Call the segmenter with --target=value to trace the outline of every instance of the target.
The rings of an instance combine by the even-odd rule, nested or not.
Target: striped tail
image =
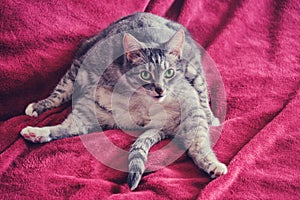
[[[129,167],[128,184],[131,190],[134,190],[138,185],[141,179],[142,175],[145,170],[145,164],[147,160],[148,154],[149,151],[152,146],[165,138],[165,134],[160,131],[153,129],[149,130],[148,130],[141,135],[137,139],[132,146],[129,155],[128,159],[129,163]]]

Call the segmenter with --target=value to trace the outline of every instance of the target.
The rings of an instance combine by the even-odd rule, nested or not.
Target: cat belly
[[[134,92],[130,98],[126,98],[120,94],[112,94],[112,90],[107,88],[100,87],[97,89],[96,100],[97,104],[98,104],[96,112],[99,123],[104,126],[107,125],[111,127],[117,127],[126,130],[160,129],[166,132],[170,132],[174,131],[180,122],[180,107],[178,103],[172,97],[168,97],[162,102],[158,102],[152,98],[145,95],[142,95]]]

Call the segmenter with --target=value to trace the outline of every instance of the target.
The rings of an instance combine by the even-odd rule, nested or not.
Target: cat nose
[[[163,93],[164,92],[162,88],[160,87],[155,87],[155,92],[159,95],[161,96]]]

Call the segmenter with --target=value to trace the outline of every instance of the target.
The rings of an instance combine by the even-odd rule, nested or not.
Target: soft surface
[[[300,119],[300,66],[300,30],[299,1],[266,0],[256,1],[215,1],[169,0],[93,1],[25,1],[4,0],[0,2],[0,175],[0,199],[182,199],[300,199],[300,193]],[[71,110],[70,103],[47,112],[36,118],[25,116],[24,111],[27,104],[46,97],[51,91],[68,68],[78,45],[82,39],[94,35],[116,19],[137,11],[148,11],[184,24],[200,45],[206,49],[215,62],[224,82],[227,98],[227,112],[221,136],[214,148],[221,161],[228,165],[228,174],[214,180],[209,179],[207,175],[197,168],[185,154],[172,164],[155,172],[145,174],[139,186],[134,192],[130,191],[126,183],[127,173],[112,169],[102,164],[87,151],[79,137],[68,138],[41,145],[27,142],[18,134],[26,125],[41,126],[59,124]],[[118,146],[128,150],[134,138],[120,131],[109,131],[104,134]],[[106,155],[114,153],[107,150]]]

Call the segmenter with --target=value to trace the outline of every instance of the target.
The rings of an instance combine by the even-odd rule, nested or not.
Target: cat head
[[[125,64],[129,70],[126,74],[128,82],[134,87],[139,86],[138,91],[147,95],[159,101],[161,101],[169,94],[173,84],[174,80],[182,75],[181,59],[183,50],[184,42],[185,35],[183,30],[178,30],[166,43],[160,44],[161,48],[149,48],[143,43],[139,41],[133,36],[127,33],[124,36],[123,41],[125,60],[126,58]]]

